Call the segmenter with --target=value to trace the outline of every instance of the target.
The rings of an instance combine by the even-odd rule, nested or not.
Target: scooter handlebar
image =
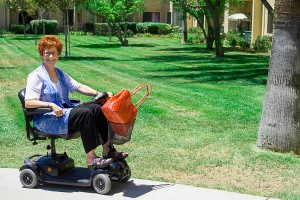
[[[100,104],[104,104],[108,99],[108,97],[109,97],[107,92],[100,92],[96,95],[98,96],[93,97],[93,99],[89,101],[83,103],[84,105],[88,105],[94,103]]]

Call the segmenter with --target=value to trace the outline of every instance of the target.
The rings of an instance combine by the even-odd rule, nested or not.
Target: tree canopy
[[[143,11],[144,5],[144,0],[87,0],[84,4],[86,9],[91,13],[104,19],[108,24],[115,32],[122,45],[125,46],[127,45],[126,34],[126,23],[132,15],[140,12]],[[121,27],[121,23],[125,23],[125,32],[123,32]]]

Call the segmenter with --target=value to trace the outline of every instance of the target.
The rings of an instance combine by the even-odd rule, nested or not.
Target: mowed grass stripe
[[[121,146],[117,146],[119,150],[129,152],[130,156],[127,160],[132,170],[134,178],[144,178],[212,188],[291,200],[299,199],[300,176],[299,171],[300,161],[297,155],[291,154],[279,154],[261,150],[256,147],[257,134],[264,97],[269,58],[269,54],[260,54],[237,51],[226,51],[224,59],[212,57],[212,51],[206,51],[202,45],[181,45],[180,41],[157,38],[129,38],[129,47],[120,47],[118,41],[108,42],[108,37],[88,36],[72,36],[71,43],[71,57],[65,60],[63,52],[58,65],[77,80],[93,87],[100,91],[111,91],[115,93],[124,88],[130,89],[142,82],[153,84],[153,92],[139,110],[131,141]],[[24,125],[17,97],[17,93],[26,83],[27,74],[38,66],[41,62],[32,37],[25,40],[20,36],[5,37],[0,38],[0,50],[4,48],[3,43],[7,44],[3,56],[8,58],[18,53],[18,59],[24,63],[11,61],[16,67],[5,71],[3,65],[0,60],[1,79],[0,118],[1,129],[0,144],[3,151],[0,161],[0,167],[20,167],[24,158],[31,154],[44,153],[48,141],[40,141],[37,146],[32,146],[30,142],[26,140]],[[67,151],[70,156],[74,158],[77,166],[85,166],[85,157],[80,140],[58,140],[57,145],[58,152]],[[79,98],[83,101],[91,98],[76,94],[72,94],[71,96]]]

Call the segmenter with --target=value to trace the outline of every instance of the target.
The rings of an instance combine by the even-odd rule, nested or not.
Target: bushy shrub
[[[127,26],[126,30],[127,28],[127,33],[128,35],[132,35],[137,33],[137,29],[136,28],[137,22],[127,22],[126,24]],[[125,23],[121,23],[121,28],[124,33],[125,30]]]
[[[173,27],[172,25],[165,23],[154,23],[150,22],[142,23],[130,22],[126,22],[127,27],[126,32],[127,36],[131,36],[137,34],[141,35],[145,33],[163,35],[167,35],[173,32],[178,32],[179,28],[180,27]],[[109,27],[107,23],[95,23],[95,33],[98,35],[108,35],[109,31]],[[121,28],[124,33],[125,31],[125,23],[120,23]],[[114,30],[112,30],[112,34],[114,34]]]
[[[254,43],[253,47],[255,51],[266,52],[272,48],[272,37],[268,36],[258,36]]]
[[[203,44],[205,42],[205,38],[204,38],[202,30],[198,27],[191,27],[193,28],[189,28],[188,31],[188,42],[190,43]]]
[[[37,28],[37,34],[43,34],[43,25],[44,23],[45,30],[45,34],[52,34],[54,33],[56,28],[58,24],[57,20],[50,20],[44,19],[42,20],[31,20],[30,23],[32,32],[35,33],[35,28]]]
[[[137,31],[137,33],[143,33],[158,34],[162,34],[166,35],[171,33],[172,31],[173,30],[171,25],[166,23],[160,23],[146,22],[144,23],[137,23],[136,27]]]
[[[226,45],[233,47],[240,46],[240,43],[241,45],[244,41],[244,39],[239,35],[241,34],[235,33],[226,33],[224,37],[226,41]]]
[[[144,23],[137,23],[136,27],[137,31],[137,33],[148,33],[155,32],[155,28],[156,30],[157,28],[156,33],[157,34],[158,27],[154,28],[152,27],[151,29],[151,26],[153,26],[151,22],[146,22]]]
[[[10,32],[17,34],[22,34],[24,33],[24,29],[23,24],[12,24],[10,27]],[[25,32],[28,33],[30,28],[30,25],[26,24],[25,27]]]
[[[175,33],[181,33],[181,27],[179,26],[172,26],[172,30],[170,34]]]
[[[243,40],[239,42],[239,45],[243,50],[248,49],[251,47],[251,43],[246,41],[243,39]]]
[[[95,35],[91,32],[77,31],[70,31],[70,35],[82,36],[91,35]]]
[[[167,35],[173,32],[173,30],[172,25],[165,23],[163,23],[159,25],[158,28],[158,34],[163,35]]]
[[[95,31],[96,35],[100,35],[107,36],[109,32],[109,27],[107,23],[95,23]]]
[[[170,33],[168,36],[169,38],[174,39],[181,39],[182,37],[182,33],[174,32],[175,33]]]
[[[109,35],[109,27],[107,23],[95,23],[95,31],[96,35],[101,35],[105,36]],[[131,36],[137,32],[136,29],[136,22],[128,22],[126,32],[127,36]],[[120,25],[123,33],[125,32],[125,23],[121,23]],[[115,34],[115,30],[111,30],[113,35]]]
[[[12,34],[9,30],[5,29],[0,29],[0,34],[1,36],[4,35]]]
[[[202,32],[199,27],[191,27],[188,29],[188,33],[196,33],[194,34],[202,33]]]
[[[140,37],[151,37],[153,36],[149,33],[137,33],[137,36]]]
[[[188,34],[188,39],[187,37],[188,43],[203,44],[205,42],[205,38],[199,33],[198,34],[192,33],[193,34]]]

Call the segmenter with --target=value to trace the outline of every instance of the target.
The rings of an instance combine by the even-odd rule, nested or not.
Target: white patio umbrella
[[[235,13],[237,14],[230,15],[228,18],[229,20],[234,21],[244,21],[242,20],[247,21],[248,20],[247,16],[245,14],[239,13]]]

